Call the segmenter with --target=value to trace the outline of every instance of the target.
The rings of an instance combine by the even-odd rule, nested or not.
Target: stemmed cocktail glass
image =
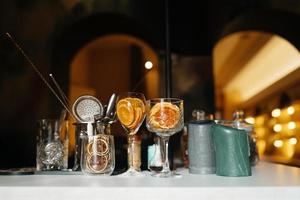
[[[183,100],[174,98],[158,98],[156,99],[152,99],[147,101],[146,110],[147,113],[146,122],[147,127],[150,132],[154,132],[161,138],[161,142],[160,148],[162,163],[162,168],[160,171],[156,171],[153,175],[159,177],[169,177],[173,175],[169,167],[168,152],[169,137],[183,129],[184,124],[183,113]]]
[[[145,97],[142,93],[128,92],[119,95],[116,108],[117,112],[118,119],[128,135],[128,163],[129,167],[127,173],[130,175],[138,175],[140,171],[140,163],[135,163],[134,154],[140,156],[140,152],[134,152],[138,149],[134,147],[134,136],[139,129],[145,117],[146,113],[146,101]]]

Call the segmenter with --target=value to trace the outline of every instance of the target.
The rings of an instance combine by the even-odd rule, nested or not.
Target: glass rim
[[[135,92],[130,91],[126,92],[123,92],[117,93],[118,96],[126,94],[140,94],[145,96],[145,94],[141,92]]]
[[[117,93],[117,97],[116,102],[120,101],[120,100],[124,98],[122,97],[132,97],[141,98],[145,100],[145,101],[147,100],[145,94],[140,92],[119,92],[121,93]]]
[[[88,138],[99,138],[104,136],[105,137],[114,138],[114,135],[112,134],[97,134],[93,135],[84,135],[80,137],[87,139]]]
[[[176,98],[172,98],[172,97],[170,98],[155,98],[149,99],[146,101],[150,103],[153,102],[158,102],[156,103],[161,102],[167,102],[178,103],[183,102],[183,99]]]

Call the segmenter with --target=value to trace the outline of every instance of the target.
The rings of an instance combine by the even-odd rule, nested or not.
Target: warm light
[[[273,145],[277,148],[279,148],[283,146],[283,141],[281,140],[275,140],[273,143]]]
[[[266,147],[266,141],[262,140],[258,140],[257,142],[258,152],[260,157],[264,154]]]
[[[151,61],[146,61],[148,62],[145,62],[145,68],[150,70],[151,68],[152,70],[153,64]]]
[[[226,79],[222,82],[225,83],[225,92],[229,95],[230,92],[239,94],[238,103],[242,103],[254,98],[260,94],[266,94],[264,91],[274,92],[276,90],[267,90],[273,85],[282,81],[284,77],[293,74],[300,66],[300,60],[299,51],[288,41],[281,37],[273,34],[264,44],[260,43],[261,47],[258,52],[253,53],[253,56],[245,62],[244,66],[236,73],[232,77],[226,85]],[[236,69],[228,65],[229,61],[238,56],[237,62],[244,61],[245,51],[234,51],[237,43],[240,45],[248,45],[246,41],[250,42],[250,38],[242,42],[238,38],[242,36],[245,32],[239,32],[225,37],[220,41],[216,45],[213,52],[214,62],[216,59],[218,66],[214,65],[214,71],[217,76],[216,79],[221,79],[224,75],[223,70],[232,71],[229,69]],[[246,32],[252,39],[260,37],[254,35],[258,32]],[[232,56],[233,51],[237,55]],[[268,66],[268,70],[265,70],[265,66]],[[261,78],[257,78],[258,74]],[[229,51],[225,53],[224,50]]]
[[[295,138],[290,138],[289,140],[289,144],[294,145],[298,144],[297,143],[297,139]]]
[[[255,122],[255,118],[251,117],[247,117],[246,119],[245,117],[245,121],[250,124],[254,124]]]
[[[258,138],[263,138],[264,137],[266,133],[266,129],[263,127],[257,127],[259,128],[255,128],[255,133]]]
[[[283,129],[282,128],[281,124],[275,124],[273,128],[273,129],[275,132],[279,132]]]
[[[290,115],[294,114],[295,110],[296,109],[292,106],[289,106],[287,109],[287,113]]]
[[[255,125],[258,126],[263,126],[265,121],[265,117],[266,118],[263,114],[262,116],[259,116],[255,118]]]
[[[274,117],[279,117],[281,114],[281,110],[277,108],[273,110],[271,114],[273,118]]]
[[[288,129],[290,129],[291,130],[296,128],[296,123],[292,121],[288,123]]]

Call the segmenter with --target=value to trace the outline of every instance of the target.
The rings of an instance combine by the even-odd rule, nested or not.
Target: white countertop
[[[158,200],[163,199],[182,200],[203,199],[212,200],[216,199],[229,200],[253,199],[257,200],[262,199],[275,199],[286,200],[300,199],[300,168],[285,166],[283,165],[260,162],[256,167],[252,168],[252,177],[224,177],[213,175],[195,175],[189,174],[187,170],[182,171],[183,176],[180,178],[156,178],[147,176],[143,177],[128,177],[116,176],[106,177],[78,175],[31,175],[9,176],[0,176],[0,200],[21,199],[35,200],[50,199],[78,200],[97,199],[120,199],[124,200],[128,199],[132,200],[135,199],[144,200],[153,199]]]

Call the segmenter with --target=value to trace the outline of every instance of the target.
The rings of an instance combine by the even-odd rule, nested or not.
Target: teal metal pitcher
[[[215,151],[216,167],[216,174],[222,176],[240,177],[241,176],[251,176],[251,166],[249,160],[249,154],[250,152],[248,135],[246,131],[231,127],[230,125],[221,124],[217,123],[213,125],[213,138]]]

